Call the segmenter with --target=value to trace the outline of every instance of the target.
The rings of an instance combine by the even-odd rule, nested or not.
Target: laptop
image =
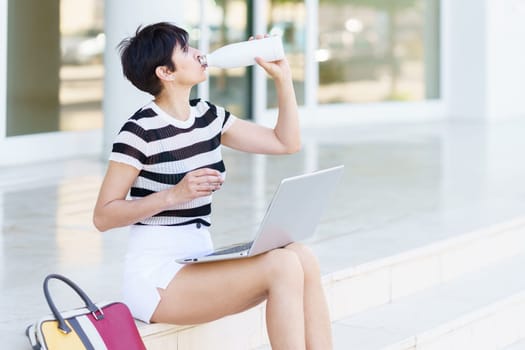
[[[334,192],[342,174],[344,165],[335,167],[306,174],[283,179],[277,189],[254,238],[252,241],[219,248],[209,254],[202,256],[192,256],[175,260],[179,263],[186,264],[199,263],[232,259],[246,258],[260,254],[276,248],[281,248],[293,242],[303,240],[313,235],[318,224],[330,195]]]

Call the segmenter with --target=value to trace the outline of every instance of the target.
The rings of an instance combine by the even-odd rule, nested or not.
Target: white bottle
[[[228,68],[249,66],[256,63],[255,57],[259,57],[268,62],[279,60],[284,57],[284,51],[281,38],[277,36],[271,36],[265,38],[252,40],[230,44],[220,48],[208,54],[199,57],[199,61],[202,66],[210,66],[220,68]]]

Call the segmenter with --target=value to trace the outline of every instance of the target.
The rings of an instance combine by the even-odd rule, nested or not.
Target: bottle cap
[[[198,60],[201,65],[201,66],[206,67],[208,66],[207,57],[206,55],[201,55],[203,56],[198,56]]]

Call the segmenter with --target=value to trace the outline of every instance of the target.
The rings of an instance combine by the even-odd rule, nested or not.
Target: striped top
[[[175,119],[162,110],[152,101],[134,114],[124,125],[117,136],[112,149],[110,160],[127,164],[136,168],[141,171],[132,186],[129,195],[131,199],[141,198],[153,193],[167,189],[178,183],[188,172],[201,168],[210,168],[220,171],[223,177],[225,176],[225,166],[222,159],[221,148],[221,135],[232,125],[236,118],[223,108],[200,99],[190,100],[190,116],[185,122]],[[199,223],[209,226],[210,220],[212,195],[202,197],[180,204],[175,207],[157,214],[138,223],[144,225],[181,225],[193,223]]]

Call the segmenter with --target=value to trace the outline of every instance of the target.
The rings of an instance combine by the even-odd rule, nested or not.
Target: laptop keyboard
[[[213,253],[208,255],[208,256],[212,256],[228,254],[247,250],[252,246],[253,242],[254,241],[250,241],[250,242],[238,244],[233,246],[216,251]]]

